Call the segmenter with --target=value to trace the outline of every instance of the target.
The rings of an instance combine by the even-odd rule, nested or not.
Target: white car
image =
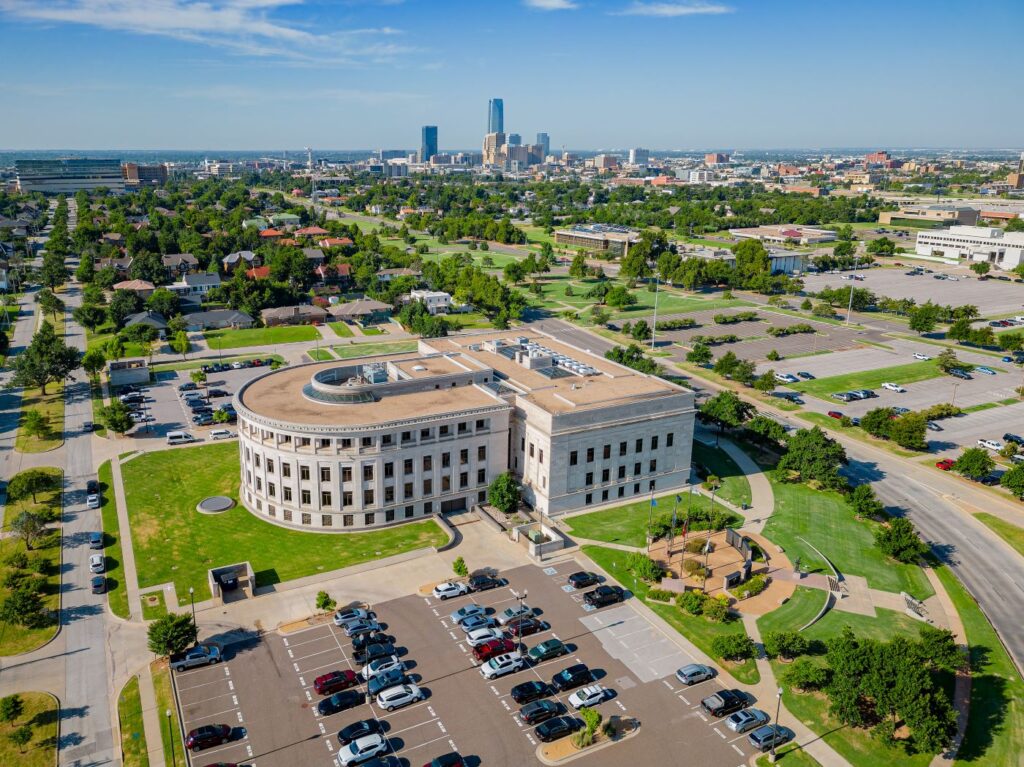
[[[334,612],[333,621],[335,626],[342,627],[354,621],[371,619],[376,617],[374,613],[362,608],[347,608]]]
[[[517,619],[533,615],[533,608],[523,604],[518,606],[508,608],[497,616],[497,621],[499,625],[504,626]]]
[[[105,572],[105,556],[102,554],[95,554],[90,556],[89,563],[90,572],[97,574],[101,574]]]
[[[377,695],[376,702],[378,706],[388,711],[392,711],[399,708],[424,699],[424,694],[416,684],[407,684],[388,688]]]
[[[583,707],[592,707],[602,702],[606,698],[607,689],[599,685],[591,685],[578,690],[569,697],[569,702],[572,707],[578,710]]]
[[[922,361],[928,361],[933,358],[922,353],[914,353],[913,356],[916,359]]]
[[[96,509],[100,507],[101,499],[99,493],[94,493],[87,496],[87,508],[92,509]]]
[[[450,621],[454,624],[460,624],[467,619],[474,616],[483,616],[486,612],[486,608],[478,604],[472,603],[463,606],[449,615]]]
[[[1003,443],[999,441],[995,440],[980,439],[976,442],[978,446],[994,451],[1000,451],[1003,447]]]
[[[499,630],[495,628],[482,628],[470,632],[467,636],[467,643],[472,647],[477,647],[491,640],[504,638],[504,634]]]
[[[387,751],[388,747],[387,741],[379,734],[375,733],[358,739],[339,750],[338,759],[339,763],[344,766],[359,764]]]
[[[518,651],[510,653],[502,654],[494,657],[489,660],[480,667],[480,673],[486,679],[491,680],[519,670],[525,667],[526,663],[524,656]]]
[[[210,432],[210,438],[214,440],[225,439],[229,439],[235,437],[235,433],[227,429],[216,429]]]
[[[953,282],[959,281],[959,278],[955,276],[951,275],[948,275],[944,278],[949,281],[955,281]]]
[[[775,378],[777,382],[784,383],[798,383],[799,379],[795,376],[791,374],[785,373],[775,373]]]
[[[380,674],[396,669],[404,669],[404,664],[396,655],[392,655],[377,659],[364,666],[360,672],[360,676],[364,681],[368,681],[372,678]]]
[[[433,592],[434,597],[442,600],[467,594],[469,593],[469,589],[466,584],[458,582],[444,582],[434,587]]]
[[[891,391],[899,393],[905,393],[906,389],[900,385],[895,383],[887,382],[881,385],[881,388]]]

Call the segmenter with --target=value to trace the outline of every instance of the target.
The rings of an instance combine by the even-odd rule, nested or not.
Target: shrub
[[[691,559],[684,562],[684,569],[687,575],[694,577],[702,576],[704,572],[704,568],[700,562],[696,560]]]
[[[705,617],[714,622],[723,622],[729,617],[729,612],[728,597],[721,595],[718,597],[705,599],[702,610],[702,613]]]
[[[706,597],[701,591],[690,590],[677,597],[677,603],[682,610],[694,616],[701,615]]]
[[[572,743],[576,748],[581,749],[588,747],[593,743],[593,733],[587,729],[583,729],[573,734],[572,739]]]
[[[0,701],[0,722],[9,723],[16,721],[20,717],[23,712],[24,706],[22,698],[17,693],[3,697]]]
[[[939,420],[958,416],[962,414],[963,410],[959,407],[949,403],[939,403],[919,412],[928,420]]]
[[[766,355],[766,359],[770,361],[778,361],[782,358],[778,351],[773,349]]]
[[[784,631],[782,632],[767,632],[763,638],[763,644],[766,655],[771,658],[780,657],[791,659],[806,653],[809,645],[808,641],[801,633],[794,631]]]
[[[672,602],[675,593],[662,589],[652,588],[648,590],[647,599],[664,602]]]
[[[685,548],[686,552],[694,554],[702,553],[706,540],[701,538],[694,538],[687,541]]]
[[[744,583],[739,586],[737,590],[737,595],[741,598],[746,598],[754,596],[761,593],[767,588],[768,582],[767,576],[763,574],[759,574],[751,577]]]
[[[756,653],[756,647],[752,639],[745,634],[734,633],[718,636],[712,642],[712,652],[718,657],[729,660],[740,661],[754,657]]]
[[[680,319],[664,320],[656,322],[656,330],[665,331],[677,330],[691,328],[697,326],[697,322],[692,318],[684,318]]]
[[[830,680],[830,670],[826,667],[818,665],[808,658],[799,658],[788,668],[783,671],[782,680],[786,685],[804,691],[817,690],[826,687]]]
[[[12,568],[19,569],[24,569],[28,567],[28,557],[26,551],[19,551],[12,552],[5,560],[5,564]]]
[[[660,565],[656,562],[640,552],[634,552],[629,555],[627,567],[635,575],[646,582],[656,582],[660,581],[664,574]]]
[[[463,557],[459,556],[454,561],[452,566],[455,574],[459,576],[464,577],[468,575],[469,571]]]
[[[316,598],[316,609],[327,612],[335,609],[336,605],[336,601],[330,597],[327,591],[319,591]]]
[[[594,709],[589,707],[584,707],[579,710],[580,717],[583,719],[586,729],[592,733],[597,729],[601,722],[602,718],[601,713]]]

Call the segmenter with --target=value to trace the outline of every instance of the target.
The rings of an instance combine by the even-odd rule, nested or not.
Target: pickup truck
[[[184,652],[171,655],[169,660],[171,669],[179,672],[188,669],[218,663],[222,660],[219,648],[207,645],[201,645],[189,649]]]
[[[625,595],[623,589],[617,586],[601,585],[595,589],[584,594],[584,602],[593,607],[598,608],[623,601]]]

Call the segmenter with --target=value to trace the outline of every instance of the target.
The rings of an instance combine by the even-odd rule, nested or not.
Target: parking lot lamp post
[[[955,405],[955,399],[959,383],[954,382],[952,387],[953,389],[951,401],[950,405]]]
[[[777,729],[779,726],[779,716],[781,708],[781,701],[783,693],[783,688],[779,687],[777,690],[777,705],[775,723]],[[773,764],[776,760],[776,754],[775,739],[773,736],[773,739],[769,761]]]
[[[193,622],[193,627],[198,635],[198,629],[196,621],[196,617],[194,601],[194,587],[189,586],[189,592],[192,612]]]
[[[518,600],[519,606],[521,611],[524,605],[525,600],[528,595],[528,591],[524,590],[521,594],[513,589],[512,591],[513,597]],[[524,647],[522,632],[521,630],[517,638],[517,649],[521,651]],[[522,617],[520,614],[520,620]]]
[[[167,723],[168,737],[171,747],[171,763],[172,767],[176,766],[176,759],[174,751],[174,739],[172,730],[171,715],[171,709],[166,709],[165,714]]]

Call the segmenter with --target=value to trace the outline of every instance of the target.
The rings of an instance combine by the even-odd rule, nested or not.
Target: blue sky
[[[321,149],[416,147],[422,124],[437,124],[441,149],[479,147],[485,128],[488,97],[504,97],[506,128],[530,141],[538,130],[550,133],[553,147],[590,148],[652,147],[665,149],[869,146],[1015,148],[1023,142],[1024,99],[1019,95],[1024,63],[1011,42],[1024,24],[1024,3],[1019,0],[887,0],[289,0],[0,0],[0,47],[2,51],[0,149],[59,148],[277,149],[311,145]]]

